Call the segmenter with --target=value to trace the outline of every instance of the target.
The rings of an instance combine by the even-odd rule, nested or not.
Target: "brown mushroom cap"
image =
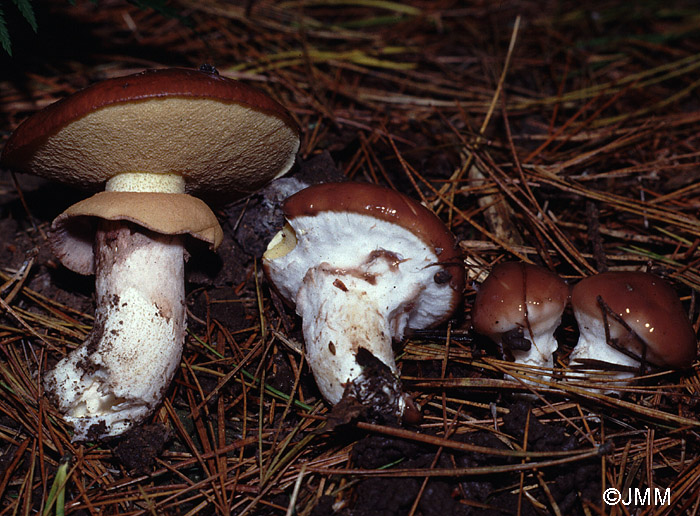
[[[109,191],[96,194],[71,206],[53,221],[50,242],[53,252],[66,267],[80,274],[91,274],[95,273],[93,245],[97,218],[116,221],[125,221],[132,222],[157,233],[171,235],[186,234],[210,244],[211,248],[216,248],[224,236],[214,213],[202,200],[185,194],[142,192],[121,192]]]
[[[300,216],[313,216],[323,212],[350,212],[370,216],[407,229],[432,248],[439,259],[435,265],[441,266],[445,276],[443,282],[448,283],[460,299],[464,286],[464,268],[462,255],[454,236],[440,219],[431,211],[415,200],[394,190],[368,183],[343,182],[345,183],[324,183],[311,186],[289,197],[283,204],[283,210],[287,220]]]
[[[175,173],[184,176],[186,190],[191,193],[246,194],[254,191],[273,178],[285,173],[291,166],[299,146],[298,128],[287,111],[263,92],[239,82],[207,72],[183,69],[160,69],[102,81],[61,100],[36,113],[21,124],[9,139],[0,158],[2,165],[52,179],[89,188],[98,188],[115,175],[126,172]]]
[[[657,365],[678,368],[688,367],[697,356],[697,342],[694,330],[678,297],[673,289],[666,281],[650,273],[625,271],[603,273],[584,279],[575,285],[572,292],[572,305],[575,312],[585,314],[590,317],[602,319],[606,305],[616,315],[625,322],[632,331],[632,336],[611,314],[607,314],[610,337],[640,357],[643,352],[642,341],[646,346],[646,361]],[[599,302],[598,298],[605,304]]]
[[[472,310],[472,324],[477,332],[496,340],[503,334],[520,328],[524,329],[524,337],[529,339],[528,324],[534,334],[538,334],[540,326],[551,327],[553,321],[558,321],[567,303],[569,296],[569,287],[559,276],[541,267],[530,264],[514,262],[506,262],[495,265],[486,280],[479,286]]]

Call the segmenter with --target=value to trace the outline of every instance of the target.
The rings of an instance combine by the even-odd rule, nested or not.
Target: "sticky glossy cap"
[[[299,131],[287,110],[261,91],[236,81],[211,73],[185,69],[160,69],[102,81],[61,100],[36,113],[21,124],[7,142],[0,159],[4,166],[87,188],[99,188],[114,175],[126,172],[177,173],[184,177],[187,192],[242,195],[256,190],[270,180],[285,173],[292,165],[299,146]]]
[[[559,276],[541,267],[530,264],[514,262],[506,262],[495,265],[486,280],[479,286],[472,310],[472,323],[475,330],[496,340],[498,336],[518,328],[527,328],[528,324],[536,335],[541,327],[551,327],[553,321],[557,321],[561,316],[569,298],[569,287]]]
[[[387,222],[395,224],[410,231],[417,237],[432,248],[438,257],[437,265],[441,265],[445,273],[445,282],[449,282],[452,290],[461,296],[464,286],[464,269],[462,256],[453,234],[435,214],[415,200],[392,189],[366,183],[345,182],[347,183],[325,183],[311,186],[294,194],[283,203],[283,210],[286,218],[291,220],[299,216],[313,216],[322,212],[351,213],[366,215]]]
[[[637,337],[647,345],[646,359],[655,365],[683,368],[689,366],[696,357],[697,349],[695,332],[678,297],[672,287],[662,279],[649,273],[624,271],[603,273],[582,280],[574,286],[572,293],[572,305],[575,312],[581,312],[591,317],[603,318],[604,309],[598,298],[627,324]],[[618,340],[618,344],[629,346],[635,354],[640,355],[639,343],[628,335],[628,331],[609,314],[607,318],[611,338]]]

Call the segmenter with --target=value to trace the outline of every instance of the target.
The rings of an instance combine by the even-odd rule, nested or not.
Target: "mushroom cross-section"
[[[401,339],[406,328],[419,329],[439,324],[449,317],[460,301],[464,284],[464,266],[453,236],[437,216],[417,202],[391,189],[364,183],[327,183],[309,187],[291,196],[283,203],[286,225],[271,241],[263,257],[266,273],[283,298],[293,304],[301,317],[307,360],[323,397],[332,404],[338,403],[344,395],[354,397],[373,412],[385,416],[402,417],[408,399],[394,382],[376,382],[363,376],[363,367],[358,362],[358,354],[363,347],[382,362],[396,375],[397,371],[391,341]]]
[[[511,355],[515,362],[548,368],[553,368],[553,354],[558,346],[554,333],[560,322],[569,298],[569,287],[559,276],[541,267],[531,264],[512,262],[505,262],[494,266],[488,277],[478,288],[472,311],[472,323],[475,331],[487,336],[500,345],[506,355]]]
[[[586,278],[575,285],[572,291],[572,306],[579,329],[579,340],[570,356],[570,364],[581,366],[605,363],[624,366],[615,378],[622,380],[632,377],[635,371],[643,370],[647,364],[680,369],[690,366],[697,354],[697,342],[695,332],[677,295],[668,283],[655,275],[643,272],[621,271],[603,273]]]
[[[45,389],[74,428],[74,440],[118,435],[149,415],[160,401],[178,366],[185,335],[184,235],[190,235],[217,247],[223,233],[207,204],[189,194],[203,194],[231,200],[252,192],[291,168],[299,145],[298,130],[288,111],[262,92],[214,73],[181,69],[164,69],[106,80],[80,91],[40,111],[21,124],[7,142],[0,159],[5,166],[85,188],[106,190],[69,208],[52,223],[51,246],[66,267],[83,274],[96,273],[96,309],[94,328],[84,343],[45,375]]]

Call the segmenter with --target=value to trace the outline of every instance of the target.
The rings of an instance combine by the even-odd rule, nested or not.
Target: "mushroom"
[[[679,299],[671,286],[664,280],[650,273],[624,271],[603,273],[583,279],[572,289],[572,306],[580,334],[578,342],[570,356],[570,364],[581,366],[600,364],[614,364],[623,370],[615,375],[616,380],[624,380],[633,377],[635,371],[644,372],[648,364],[664,367],[680,369],[690,366],[697,354],[697,343],[695,333]]]
[[[335,405],[345,398],[355,398],[369,414],[400,419],[411,402],[394,380],[398,373],[391,342],[402,339],[406,328],[421,329],[439,324],[449,317],[460,301],[464,283],[464,271],[462,259],[453,236],[437,216],[417,202],[393,190],[370,184],[347,182],[314,185],[291,196],[282,204],[287,224],[273,237],[263,257],[265,271],[278,292],[288,302],[296,305],[296,312],[302,319],[306,358],[321,393],[328,402]],[[390,375],[369,375],[377,367],[366,367],[371,361],[372,356],[388,368]]]
[[[488,277],[477,289],[477,293],[472,310],[472,323],[475,331],[487,336],[502,347],[504,353],[516,362],[551,369],[553,365],[553,354],[558,346],[554,333],[561,322],[562,315],[569,298],[569,287],[559,276],[539,266],[525,263],[505,262],[495,265]]]
[[[163,69],[107,80],[93,85],[43,109],[21,124],[8,141],[0,159],[3,165],[82,187],[106,189],[69,208],[54,220],[49,242],[63,264],[77,273],[96,275],[96,310],[94,327],[84,343],[65,357],[44,378],[45,389],[74,429],[74,440],[118,435],[148,416],[161,400],[178,366],[185,336],[184,234],[205,241],[215,249],[223,235],[215,216],[203,201],[188,194],[211,194],[232,199],[248,194],[290,169],[299,146],[298,129],[287,111],[261,91],[210,72],[181,69]]]

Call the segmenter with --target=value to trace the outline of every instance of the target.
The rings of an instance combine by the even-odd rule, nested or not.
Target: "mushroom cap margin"
[[[97,219],[120,220],[131,222],[157,233],[170,235],[187,234],[210,245],[213,250],[220,244],[223,238],[223,232],[214,214],[204,201],[187,194],[107,191],[98,193],[71,206],[53,221],[49,239],[53,252],[67,268],[81,274],[93,274],[95,270],[93,245]]]
[[[214,74],[195,70],[172,68],[145,71],[137,74],[104,80],[77,92],[30,116],[12,134],[0,157],[1,165],[67,183],[95,189],[115,175],[124,172],[181,173],[186,178],[187,192],[221,195],[223,191],[241,195],[251,193],[270,180],[287,172],[292,165],[299,146],[299,129],[287,110],[263,92],[240,82]]]

